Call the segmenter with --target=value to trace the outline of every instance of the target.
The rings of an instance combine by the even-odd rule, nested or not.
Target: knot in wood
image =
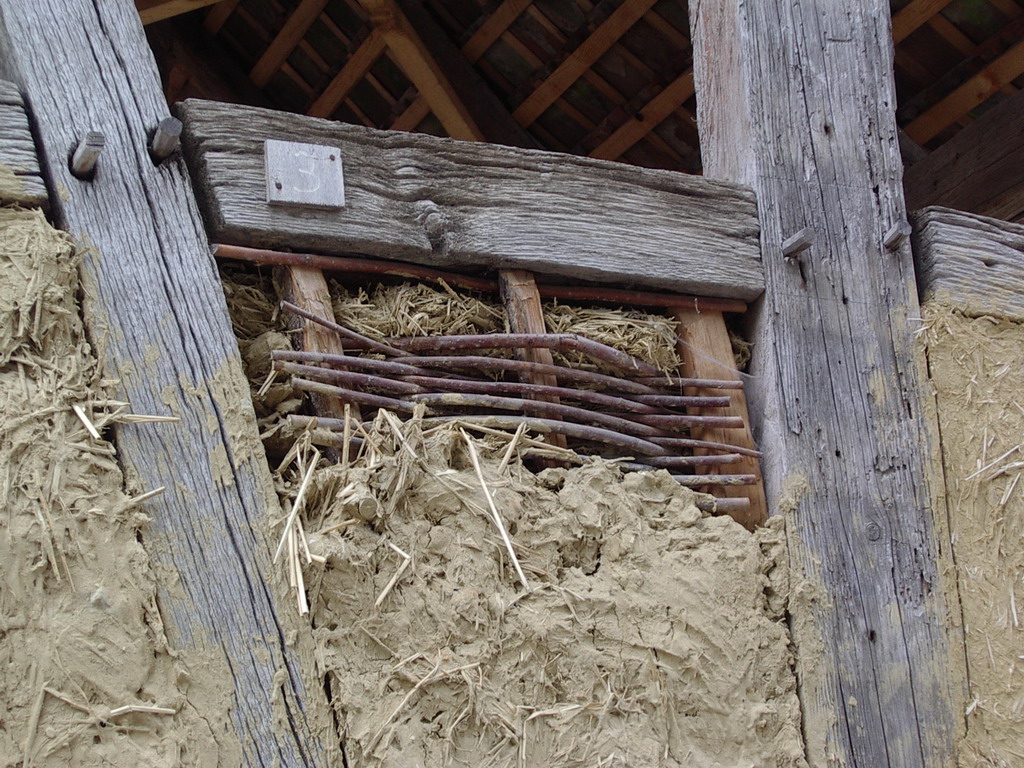
[[[422,226],[427,237],[434,248],[440,247],[447,228],[447,218],[436,204],[429,200],[417,202],[417,222]]]

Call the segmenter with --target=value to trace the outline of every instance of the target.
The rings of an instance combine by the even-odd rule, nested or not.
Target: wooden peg
[[[181,121],[173,117],[166,117],[159,122],[152,137],[150,144],[150,154],[155,163],[160,163],[169,157],[178,149],[182,127]]]
[[[892,225],[885,235],[883,242],[886,249],[891,250],[897,249],[904,239],[910,235],[912,231],[911,225],[905,220],[901,220]]]
[[[70,167],[72,174],[80,179],[89,179],[94,175],[96,163],[101,152],[105,145],[105,137],[101,132],[89,131],[73,152]]]
[[[782,245],[782,251],[784,256],[788,258],[793,257],[810,247],[813,241],[813,230],[809,227],[805,227],[785,240]]]

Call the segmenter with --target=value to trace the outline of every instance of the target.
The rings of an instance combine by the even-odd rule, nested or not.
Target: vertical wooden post
[[[793,607],[793,624],[809,761],[812,765],[918,768],[953,765],[955,740],[963,728],[962,641],[949,626],[956,607],[955,585],[945,585],[945,510],[937,500],[942,480],[934,475],[922,358],[915,342],[919,313],[909,242],[886,251],[884,234],[906,217],[897,137],[889,3],[882,0],[691,0],[690,8],[703,164],[706,176],[751,184],[758,196],[767,291],[757,316],[750,396],[757,415],[769,506],[787,517],[792,563],[818,590],[809,612]],[[806,228],[807,248],[784,253],[783,243]]]
[[[143,531],[145,546],[159,576],[158,601],[169,641],[190,673],[227,681],[226,698],[188,701],[228,745],[235,742],[245,765],[334,766],[343,762],[321,681],[315,678],[311,631],[296,615],[293,603],[276,604],[275,595],[285,598],[287,585],[270,562],[272,516],[280,515],[222,291],[188,176],[179,156],[155,164],[149,153],[149,135],[168,112],[151,52],[132,0],[0,0],[0,70],[21,87],[34,119],[43,171],[48,178],[54,219],[81,244],[86,319],[106,376],[118,379],[120,396],[140,412],[180,416],[173,429],[155,430],[149,425],[124,424],[117,429],[118,460],[144,490],[165,486],[166,492],[146,503],[152,521]],[[106,137],[102,156],[89,179],[77,179],[69,166],[69,154],[88,130]],[[229,760],[230,746],[221,755],[191,756],[214,764]]]
[[[513,333],[547,333],[543,314],[542,303],[534,276],[531,272],[524,270],[500,270],[499,275],[499,283],[509,322],[509,330]],[[516,354],[518,359],[551,365],[553,358],[551,351],[545,348],[517,349]],[[525,373],[521,379],[525,382],[549,386],[558,386],[556,376],[545,374]],[[567,445],[565,435],[553,434],[546,438],[553,444],[563,448]],[[558,398],[544,398],[553,402],[558,402]]]
[[[698,312],[686,309],[675,309],[674,314],[679,323],[680,355],[683,361],[685,375],[696,378],[739,380],[740,376],[733,361],[733,350],[722,312]],[[748,510],[735,512],[730,516],[750,529],[765,522],[768,516],[763,483],[761,479],[760,461],[754,457],[744,456],[741,462],[730,466],[730,473],[757,475],[758,483],[748,486],[726,486],[715,489],[715,495],[721,497],[751,499]],[[742,389],[730,392],[732,402],[729,408],[697,409],[698,413],[741,417],[746,425],[741,429],[724,429],[718,428],[694,429],[695,436],[708,441],[728,443],[745,448],[756,449],[750,426],[746,395]],[[722,392],[698,390],[695,394],[718,395]]]
[[[321,270],[307,267],[280,267],[274,270],[275,280],[281,298],[320,317],[333,322],[335,318],[327,282]],[[343,345],[338,335],[318,324],[307,320],[290,316],[289,321],[295,329],[301,329],[302,333],[298,341],[302,350],[332,354],[344,354]],[[315,414],[332,418],[344,418],[344,403],[340,398],[312,393],[311,398]],[[351,404],[350,415],[358,420],[360,416],[358,406]]]

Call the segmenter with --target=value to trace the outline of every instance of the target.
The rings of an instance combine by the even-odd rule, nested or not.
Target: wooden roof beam
[[[284,25],[250,71],[250,78],[257,87],[264,88],[284,62],[299,44],[308,30],[323,11],[329,0],[301,0],[300,4],[292,12]]]
[[[135,0],[136,8],[142,21],[146,25],[215,4],[219,0]]]
[[[912,0],[892,17],[892,31],[894,43],[898,44],[908,37],[921,26],[926,23],[948,5],[953,0]]]
[[[432,110],[452,138],[467,140],[481,140],[485,137],[472,115],[453,88],[446,75],[414,29],[402,8],[393,0],[359,0],[391,54],[406,75],[428,102]]]
[[[314,117],[329,117],[344,101],[351,90],[368,71],[384,51],[386,46],[383,37],[377,30],[373,30],[362,42],[352,54],[338,73],[309,108],[306,113]]]
[[[505,33],[508,28],[532,2],[532,0],[506,0],[480,25],[461,49],[463,55],[470,64],[474,64]],[[413,102],[398,116],[390,127],[393,130],[413,131],[430,112],[430,107],[423,95],[419,94]]]
[[[919,144],[925,144],[948,126],[965,115],[1024,72],[1024,41],[1022,40],[905,127],[907,134]]]
[[[606,159],[617,159],[648,134],[694,94],[694,77],[692,67],[674,80],[637,112],[636,116],[628,120],[592,151],[588,153],[590,157]]]
[[[536,147],[536,141],[512,120],[503,104],[484,82],[422,4],[395,0],[359,0],[388,45],[390,54],[419,92],[452,138],[467,140],[484,140],[501,144],[524,147]],[[505,18],[513,19],[516,6],[510,6]]]
[[[912,210],[937,205],[1012,221],[1024,215],[1024,91],[1018,91],[973,122],[936,150],[908,168],[904,180],[908,208]]]
[[[216,35],[223,26],[239,4],[240,0],[219,0],[214,6],[209,9],[205,16],[203,24],[207,32],[212,35]]]
[[[523,126],[531,124],[628,31],[654,4],[656,0],[632,0],[621,5],[529,95],[512,113],[513,118]]]

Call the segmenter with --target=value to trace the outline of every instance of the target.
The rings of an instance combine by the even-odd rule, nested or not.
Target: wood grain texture
[[[694,378],[742,380],[735,365],[731,340],[722,313],[675,309],[672,313],[679,322],[680,354],[683,361],[683,376]],[[757,483],[747,486],[726,486],[709,490],[717,497],[750,499],[750,507],[730,513],[732,517],[750,530],[764,523],[769,518],[759,458],[744,455],[739,462],[728,466],[728,471],[737,474],[749,474],[757,477]],[[688,411],[697,415],[736,416],[743,420],[744,428],[692,428],[691,433],[696,439],[730,444],[749,449],[757,449],[752,433],[747,401],[744,390],[736,390],[729,393],[731,402],[727,408],[695,408]],[[691,393],[698,396],[722,394],[720,390],[698,390]],[[696,450],[696,455],[714,455],[714,451]],[[708,472],[722,471],[720,467],[709,467]]]
[[[48,207],[48,196],[36,154],[36,149],[20,92],[14,84],[0,79],[0,169],[0,203],[20,205],[26,207]]]
[[[547,331],[540,294],[535,279],[531,273],[521,270],[501,270],[499,274],[499,287],[508,318],[509,333],[543,334]],[[554,364],[553,356],[550,349],[542,348],[516,348],[515,353],[517,359],[529,362],[550,365]],[[559,386],[556,376],[542,373],[524,372],[520,376],[520,380],[525,383],[553,387]],[[551,436],[553,444],[564,448],[567,444],[564,435],[556,434]],[[558,396],[538,398],[556,404],[560,402]]]
[[[932,207],[913,213],[914,232],[912,236],[921,301],[940,299],[949,301],[964,313],[975,316],[994,315],[1024,323],[1024,226],[961,211]]]
[[[175,110],[185,124],[184,145],[214,239],[224,243],[341,254],[357,253],[441,266],[467,266],[528,269],[535,272],[619,285],[628,284],[701,295],[752,300],[763,291],[753,195],[741,186],[674,173],[564,155],[369,129],[289,114],[189,100]],[[266,137],[340,146],[344,157],[347,208],[328,215],[270,209],[264,202],[262,145]]]
[[[929,206],[941,206],[1008,220],[1024,218],[1024,91],[1019,91],[975,120],[933,152],[911,166],[905,173],[904,182],[908,210],[915,210]]]
[[[963,644],[946,617],[957,610],[955,586],[941,580],[949,566],[940,473],[936,475],[930,418],[926,418],[923,358],[914,338],[920,317],[909,243],[890,253],[881,245],[886,231],[905,216],[897,135],[889,2],[874,0],[835,3],[822,0],[696,0],[690,4],[703,166],[708,176],[752,184],[758,195],[767,292],[755,324],[753,377],[748,386],[771,509],[786,514],[792,566],[820,590],[810,608],[795,607],[792,622],[810,765],[925,768],[954,765],[954,744],[963,727]],[[814,244],[788,261],[780,253],[784,238],[808,225],[815,230]]]
[[[274,276],[280,297],[330,322],[335,322],[335,316],[327,283],[321,270],[313,267],[276,267]],[[337,355],[344,354],[344,347],[338,334],[316,323],[286,313],[289,325],[292,329],[301,329],[299,349],[304,351]],[[336,397],[314,394],[311,398],[316,415],[332,418],[344,418],[344,402]],[[352,417],[360,419],[359,407],[352,403],[350,407]]]
[[[166,486],[166,492],[145,504],[153,522],[143,531],[145,547],[161,578],[157,591],[160,610],[173,648],[196,650],[212,673],[234,682],[229,714],[248,766],[340,765],[336,738],[319,681],[299,667],[298,657],[311,658],[311,639],[289,602],[278,611],[273,595],[286,596],[284,578],[270,565],[272,516],[280,516],[220,284],[183,162],[178,157],[155,166],[148,153],[148,133],[167,113],[155,67],[135,6],[128,0],[36,0],[0,0],[0,68],[20,85],[29,104],[52,185],[55,219],[87,249],[82,268],[86,320],[107,376],[119,380],[120,396],[138,412],[181,416],[174,429],[154,429],[152,425],[122,425],[116,435],[118,454],[127,475],[145,490]],[[67,166],[68,150],[89,130],[101,131],[108,140],[94,179],[85,183],[72,176]],[[199,713],[218,723],[224,712]],[[215,697],[208,706],[224,706]],[[198,667],[193,675],[211,674]]]

